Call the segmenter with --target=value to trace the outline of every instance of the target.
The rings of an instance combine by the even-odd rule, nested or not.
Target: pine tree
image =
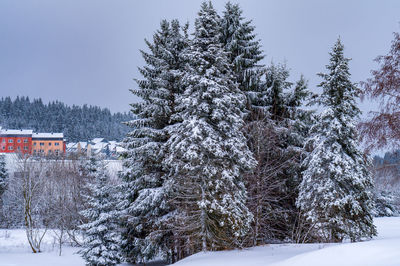
[[[309,222],[313,223],[315,236],[320,240],[338,242],[348,237],[352,241],[357,241],[364,237],[369,238],[376,234],[376,229],[373,224],[372,215],[373,205],[372,194],[373,182],[367,167],[368,163],[358,147],[355,120],[361,112],[355,103],[360,90],[350,80],[350,76],[348,64],[349,60],[342,55],[344,48],[339,38],[330,54],[330,62],[327,66],[328,74],[319,74],[323,79],[320,86],[323,90],[317,101],[325,108],[318,118],[317,124],[311,129],[312,136],[307,143],[314,148],[305,161],[306,168],[303,174],[303,179],[300,185],[297,205]]]
[[[245,205],[246,201],[246,194],[242,176],[243,171],[252,168],[255,163],[241,130],[243,123],[243,110],[245,106],[245,97],[234,82],[234,78],[226,53],[220,43],[220,19],[211,3],[203,2],[195,22],[195,31],[189,55],[190,67],[187,71],[184,80],[188,83],[185,92],[177,100],[178,104],[176,118],[182,122],[170,128],[171,136],[167,143],[168,151],[168,156],[165,162],[171,170],[169,184],[172,188],[174,203],[176,207],[175,220],[175,227],[183,238],[187,238],[187,244],[192,252],[230,248],[238,246],[238,239],[248,231],[253,217]]]
[[[261,47],[260,40],[256,40],[256,34],[254,33],[255,27],[251,25],[252,21],[245,21],[245,19],[242,15],[243,12],[238,4],[233,4],[228,2],[225,7],[221,21],[221,42],[223,43],[225,50],[229,53],[228,58],[237,83],[239,84],[239,88],[245,93],[249,100],[249,104],[254,105],[255,98],[255,94],[259,89],[260,81],[261,77],[264,72],[263,65],[258,64],[264,57]]]
[[[165,227],[165,217],[171,212],[168,195],[165,186],[165,177],[168,170],[163,168],[162,162],[164,157],[163,146],[169,138],[165,128],[177,122],[170,118],[175,111],[176,98],[182,91],[181,78],[183,74],[182,70],[185,63],[184,53],[188,45],[187,26],[181,27],[176,19],[170,23],[164,20],[161,24],[161,28],[153,35],[153,43],[146,41],[150,52],[142,51],[142,55],[147,65],[139,70],[144,79],[136,81],[139,88],[131,92],[141,98],[141,102],[132,104],[132,112],[137,118],[127,123],[134,130],[127,135],[125,142],[127,151],[124,157],[124,170],[122,177],[124,183],[121,189],[121,206],[124,231],[122,235],[122,248],[124,256],[128,261],[133,263],[150,260],[160,252],[169,262],[173,250],[171,239],[172,232]]]
[[[87,197],[89,208],[80,213],[87,219],[87,222],[79,227],[83,231],[84,239],[82,248],[79,252],[88,265],[99,266],[117,265],[120,261],[119,250],[119,235],[117,231],[115,198],[112,196],[116,193],[110,183],[109,177],[104,162],[95,163],[97,170],[93,173],[95,177],[94,183],[88,185],[89,193]],[[92,158],[92,162],[91,166],[93,166],[94,159]]]
[[[1,202],[1,197],[5,191],[7,186],[8,173],[7,172],[6,166],[5,155],[0,155],[0,204]]]

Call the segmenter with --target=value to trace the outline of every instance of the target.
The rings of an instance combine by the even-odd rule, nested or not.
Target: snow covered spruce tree
[[[346,238],[356,242],[362,238],[370,238],[377,233],[372,219],[373,203],[372,195],[373,181],[367,167],[368,163],[359,149],[355,124],[355,120],[361,112],[355,103],[360,90],[350,80],[350,76],[348,64],[349,60],[342,55],[344,47],[338,38],[332,50],[327,74],[319,74],[323,79],[320,85],[323,91],[318,100],[324,109],[312,129],[312,136],[307,144],[312,146],[313,150],[305,160],[306,169],[303,174],[303,179],[300,185],[297,205],[314,228],[313,233],[317,240],[322,241],[339,242]]]
[[[88,185],[89,194],[86,195],[89,207],[80,213],[86,218],[87,223],[81,225],[80,228],[83,232],[84,238],[82,248],[79,252],[85,260],[87,265],[102,266],[116,265],[120,262],[119,247],[119,240],[118,226],[116,220],[116,215],[117,215],[114,196],[115,194],[115,189],[110,185],[109,178],[104,162],[95,162],[97,171],[93,172],[94,178],[94,183]],[[94,157],[90,160],[94,162]]]
[[[166,173],[169,169],[164,169],[162,163],[164,156],[162,147],[168,139],[168,135],[164,128],[175,123],[171,116],[175,111],[175,98],[182,93],[181,78],[183,74],[182,70],[185,63],[184,54],[188,46],[187,26],[181,27],[178,21],[174,20],[170,23],[163,19],[160,29],[154,34],[152,43],[146,40],[149,52],[142,51],[142,55],[147,65],[139,70],[144,79],[136,81],[139,89],[131,91],[135,96],[141,97],[142,101],[131,105],[135,119],[127,123],[133,129],[127,136],[125,140],[125,147],[127,151],[124,155],[124,169],[122,176],[123,184],[121,188],[120,205],[123,231],[121,246],[125,260],[133,263],[144,262],[161,253],[167,260],[171,262],[171,254],[174,250],[171,231],[166,226],[166,217],[171,210],[168,200],[169,195],[164,186]]]
[[[251,168],[256,164],[246,144],[246,140],[241,131],[243,124],[244,109],[246,100],[245,96],[237,87],[227,55],[220,42],[220,19],[210,2],[203,2],[195,22],[195,31],[189,55],[190,66],[184,78],[187,85],[185,92],[177,99],[178,107],[175,118],[183,121],[169,129],[171,136],[167,143],[168,151],[168,156],[165,162],[172,169],[169,183],[173,191],[173,203],[176,207],[174,227],[186,242],[187,249],[192,253],[200,251],[225,249],[240,246],[239,239],[246,234],[250,227],[252,216],[245,204],[247,196],[242,178],[243,171]]]
[[[4,226],[3,220],[4,221],[9,220],[4,218],[3,215],[3,194],[6,192],[8,180],[8,175],[6,167],[5,156],[6,155],[0,155],[0,226]],[[10,214],[7,214],[7,216],[10,216]]]
[[[1,197],[5,191],[7,186],[8,173],[7,172],[5,159],[5,155],[0,155],[0,205],[1,203]]]
[[[260,40],[256,40],[256,34],[254,33],[255,27],[251,25],[252,20],[246,21],[242,15],[243,12],[238,4],[233,4],[228,2],[225,7],[221,21],[221,42],[223,43],[225,50],[229,53],[228,58],[236,80],[239,85],[239,89],[246,93],[251,105],[255,97],[254,92],[258,91],[261,77],[264,74],[263,65],[258,64],[264,57],[261,47]]]

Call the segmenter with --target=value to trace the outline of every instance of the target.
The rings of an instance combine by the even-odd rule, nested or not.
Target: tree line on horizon
[[[41,98],[30,100],[29,97],[21,97],[17,96],[14,100],[9,97],[2,97],[0,100],[0,125],[5,129],[32,129],[37,132],[62,132],[68,141],[78,142],[76,141],[87,141],[97,137],[101,137],[110,140],[121,141],[129,130],[129,127],[122,123],[134,119],[130,113],[112,113],[109,109],[96,106],[87,105],[79,106],[77,105],[69,106],[59,101],[55,101],[44,104]]]

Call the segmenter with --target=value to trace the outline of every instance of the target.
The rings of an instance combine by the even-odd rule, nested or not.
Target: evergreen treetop
[[[242,15],[243,12],[239,5],[228,2],[225,7],[221,21],[221,40],[229,54],[229,60],[232,65],[232,69],[236,76],[236,80],[239,84],[239,88],[243,91],[248,91],[255,90],[256,88],[259,75],[263,66],[258,64],[264,57],[263,52],[261,49],[260,40],[256,40],[255,27],[251,25],[252,21],[245,21],[245,19]]]
[[[344,47],[339,37],[330,53],[330,62],[325,68],[329,71],[326,73],[321,73],[317,74],[324,80],[319,85],[323,90],[323,91],[318,100],[319,104],[327,107],[331,107],[335,112],[341,113],[352,118],[356,118],[361,112],[356,103],[356,100],[359,96],[360,90],[355,84],[351,82],[348,63],[351,59],[345,58],[343,53]]]

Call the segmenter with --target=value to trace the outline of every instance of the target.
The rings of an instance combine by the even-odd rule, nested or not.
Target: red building
[[[31,154],[32,150],[32,138],[33,130],[12,130],[0,129],[0,153],[14,153]]]

